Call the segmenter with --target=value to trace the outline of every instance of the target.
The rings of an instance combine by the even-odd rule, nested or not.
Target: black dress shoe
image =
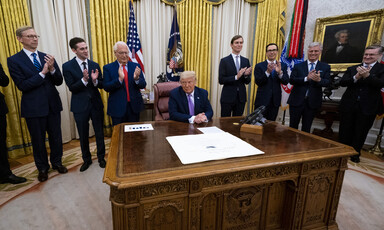
[[[11,174],[11,175],[6,178],[5,178],[1,180],[0,179],[0,184],[9,183],[14,184],[18,184],[23,183],[27,181],[27,179],[22,177],[19,177],[13,174]]]
[[[58,171],[60,174],[64,174],[68,172],[67,168],[65,166],[61,165],[53,165],[52,167],[53,169]]]
[[[92,163],[92,161],[88,161],[90,162],[84,162],[80,168],[80,172],[82,172],[88,169],[89,167]]]
[[[355,163],[359,163],[360,162],[360,158],[359,155],[355,155],[350,157],[351,161]]]
[[[102,160],[99,160],[99,165],[101,168],[105,168],[106,164],[106,161],[104,159],[100,159]]]
[[[40,172],[39,170],[38,179],[41,183],[42,182],[46,181],[48,178],[48,171],[46,170],[41,170]]]

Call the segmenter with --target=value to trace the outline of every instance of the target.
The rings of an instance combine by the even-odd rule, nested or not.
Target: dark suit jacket
[[[328,64],[318,61],[315,69],[321,71],[320,76],[322,81],[317,82],[310,80],[304,83],[304,79],[308,74],[308,60],[303,62],[295,65],[292,71],[290,78],[290,82],[293,86],[293,88],[287,102],[291,106],[301,106],[304,102],[307,90],[308,90],[308,94],[309,106],[313,109],[320,109],[322,102],[322,87],[327,87],[330,83],[330,67]]]
[[[383,112],[383,104],[381,94],[381,88],[384,87],[384,64],[376,63],[370,71],[370,75],[366,79],[360,78],[355,84],[354,81],[353,76],[357,74],[356,68],[362,64],[353,66],[348,68],[344,74],[340,81],[340,85],[347,88],[342,97],[340,103],[339,109],[343,112],[347,112],[353,109],[354,105],[357,103],[359,103],[363,113],[367,115],[379,114]]]
[[[107,114],[113,117],[123,117],[126,111],[127,100],[127,96],[126,89],[124,81],[120,83],[118,75],[119,63],[116,61],[111,63],[104,66],[103,69],[104,77],[103,86],[106,91],[109,92],[108,105]],[[146,84],[142,71],[140,75],[138,84],[135,83],[133,76],[136,66],[140,67],[138,63],[128,62],[128,81],[131,104],[132,109],[135,113],[139,113],[144,107],[142,96],[140,90],[141,89],[145,88]]]
[[[267,106],[270,102],[272,97],[273,101],[273,105],[276,107],[280,106],[281,102],[281,88],[280,84],[286,85],[289,81],[289,77],[286,64],[281,63],[283,74],[282,78],[280,79],[277,72],[275,72],[268,77],[265,73],[267,69],[268,63],[267,61],[258,63],[255,67],[254,72],[255,78],[255,82],[258,86],[255,101],[255,108],[256,108],[262,105]]]
[[[251,80],[251,75],[243,75],[239,80],[235,80],[235,75],[237,75],[237,71],[232,55],[230,55],[221,59],[219,67],[219,84],[224,85],[222,91],[220,101],[222,103],[226,103],[230,104],[236,102],[237,95],[237,91],[239,91],[240,101],[245,103],[247,101],[245,84],[249,84]],[[240,69],[246,67],[251,67],[248,59],[244,57],[240,56]]]
[[[88,66],[89,80],[87,86],[84,85],[81,79],[83,78],[83,73],[75,57],[73,59],[63,64],[63,73],[64,79],[69,89],[72,93],[71,102],[71,111],[74,113],[80,113],[85,111],[88,107],[91,102],[96,110],[103,110],[103,105],[100,93],[98,88],[102,89],[103,80],[101,70],[98,64],[92,61],[88,60]],[[98,83],[97,87],[94,86],[91,77],[91,72],[99,70]]]
[[[61,85],[63,81],[63,78],[59,68],[56,62],[54,63],[55,73],[52,75],[49,71],[43,79],[40,75],[38,71],[30,59],[22,49],[21,51],[12,56],[7,59],[10,75],[18,89],[22,91],[21,108],[21,117],[43,117],[48,115],[50,111],[54,113],[62,111],[62,103],[57,90],[55,86]],[[43,67],[45,63],[44,57],[46,54],[38,51],[39,58]]]
[[[7,75],[5,73],[1,64],[0,65],[0,86],[4,87],[8,85],[9,83],[9,79]],[[8,109],[5,100],[4,96],[0,91],[0,115],[4,115],[8,113]]]
[[[189,114],[188,100],[186,94],[181,86],[172,90],[170,93],[168,108],[170,115],[170,119],[172,120],[184,122],[189,122],[188,119],[192,117]],[[210,103],[208,99],[208,93],[206,90],[196,87],[194,89],[194,109],[195,115],[204,112],[208,120],[212,120],[211,119],[213,115],[213,111]]]
[[[336,50],[338,45],[338,42],[334,43],[329,49],[324,52],[324,54],[321,59],[322,62],[331,63],[356,63],[361,62],[362,58],[362,54],[357,48],[352,46],[348,44],[345,44],[343,48],[340,52],[340,53],[336,54]]]

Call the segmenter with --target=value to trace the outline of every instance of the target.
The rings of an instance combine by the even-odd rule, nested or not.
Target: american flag
[[[144,68],[143,59],[142,49],[138,33],[137,32],[137,27],[135,18],[134,13],[133,4],[132,0],[130,2],[130,11],[129,24],[129,28],[127,36],[127,43],[129,50],[129,58],[131,62],[138,63],[140,66],[144,76],[145,78],[145,72]]]

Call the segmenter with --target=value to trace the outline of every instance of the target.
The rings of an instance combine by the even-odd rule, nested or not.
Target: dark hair
[[[231,43],[232,45],[234,41],[240,38],[244,38],[240,35],[236,35],[231,39]]]
[[[77,44],[82,42],[86,42],[85,41],[83,38],[75,37],[71,39],[69,43],[69,45],[71,49],[75,49],[77,48]]]
[[[266,53],[268,51],[268,47],[272,45],[275,45],[277,48],[278,51],[278,45],[275,43],[269,43],[266,47]]]
[[[379,55],[383,54],[384,50],[384,47],[380,45],[371,45],[365,48],[367,49],[364,50],[373,49],[379,49],[378,52],[378,54],[381,54]]]

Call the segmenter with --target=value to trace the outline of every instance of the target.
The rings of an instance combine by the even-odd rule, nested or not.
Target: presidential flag
[[[179,78],[180,73],[184,71],[184,66],[182,48],[180,36],[179,28],[177,20],[177,13],[175,8],[172,24],[168,46],[167,57],[166,65],[167,63],[167,69],[166,71],[168,80],[173,81],[179,81],[180,76]]]
[[[138,33],[137,32],[137,27],[135,18],[134,13],[133,4],[132,0],[130,2],[130,8],[129,27],[127,37],[127,43],[129,50],[129,61],[139,64],[142,72],[145,78],[145,72],[144,68],[143,59],[142,49]]]

